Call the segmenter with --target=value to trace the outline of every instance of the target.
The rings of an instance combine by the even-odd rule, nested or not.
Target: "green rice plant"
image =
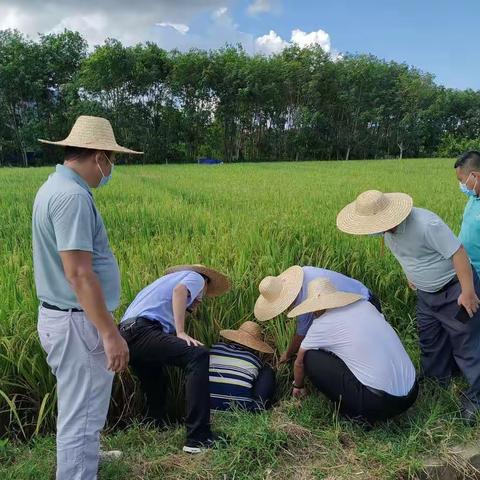
[[[247,164],[224,165],[216,168],[192,165],[133,166],[116,168],[112,183],[94,194],[108,230],[110,242],[120,265],[122,284],[121,306],[115,314],[118,320],[138,292],[161,275],[170,264],[205,263],[228,273],[233,281],[232,291],[223,297],[206,301],[194,319],[188,322],[189,333],[208,345],[217,341],[220,328],[237,328],[242,321],[252,318],[260,280],[266,275],[277,274],[293,264],[314,265],[337,270],[360,280],[380,296],[388,319],[397,330],[414,360],[419,361],[414,313],[414,294],[408,289],[401,269],[390,253],[382,248],[379,239],[350,237],[339,232],[334,225],[337,212],[363,190],[374,188],[386,191],[403,191],[412,195],[416,205],[431,209],[444,218],[456,232],[459,228],[465,198],[459,191],[450,160],[420,159],[416,160]],[[23,438],[53,430],[55,423],[55,381],[47,366],[36,334],[37,300],[34,286],[31,247],[31,213],[35,193],[53,168],[0,170],[0,344],[0,430]],[[142,402],[136,380],[128,372],[115,381],[109,426],[123,425],[132,418],[141,416]],[[268,339],[279,353],[285,349],[294,330],[294,321],[281,317],[262,324]],[[181,415],[182,376],[172,370],[170,402],[174,415]],[[283,366],[279,371],[282,396],[289,392],[289,368]]]

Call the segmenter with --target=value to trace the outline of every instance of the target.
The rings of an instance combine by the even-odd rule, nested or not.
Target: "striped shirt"
[[[211,347],[210,352],[209,380],[210,390],[210,401],[211,409],[220,410],[227,410],[233,406],[253,410],[257,408],[257,404],[252,396],[252,389],[255,382],[262,367],[262,363],[259,357],[239,345],[235,344],[217,343]]]

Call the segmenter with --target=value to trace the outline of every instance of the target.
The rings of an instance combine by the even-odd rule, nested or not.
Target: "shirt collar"
[[[406,227],[407,219],[402,222],[402,223],[398,225],[394,233],[397,234],[401,234],[405,232]]]
[[[75,182],[87,191],[91,196],[92,194],[91,189],[85,180],[76,172],[72,169],[60,164],[56,164],[56,173]]]

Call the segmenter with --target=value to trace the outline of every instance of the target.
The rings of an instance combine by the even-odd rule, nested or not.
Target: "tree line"
[[[216,50],[165,51],[153,43],[126,46],[111,38],[89,52],[87,43],[78,32],[67,31],[57,34],[42,35],[35,41],[16,31],[4,30],[0,32],[0,165],[29,165],[54,164],[61,154],[56,149],[39,145],[36,138],[60,139],[66,136],[75,118],[81,114],[101,115],[110,119],[121,143],[146,152],[143,157],[122,159],[129,163],[138,162],[153,163],[192,162],[205,155],[228,162],[386,158],[452,156],[467,148],[480,148],[480,91],[450,89],[436,84],[432,75],[404,64],[382,60],[370,55],[347,55],[334,59],[317,46],[304,49],[293,46],[273,56],[249,55],[239,46],[229,46]]]

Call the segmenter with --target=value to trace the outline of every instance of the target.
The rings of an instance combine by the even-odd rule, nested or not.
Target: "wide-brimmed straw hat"
[[[206,295],[209,297],[214,297],[219,296],[229,291],[231,287],[231,281],[227,276],[212,268],[210,268],[200,264],[194,264],[190,265],[180,265],[169,267],[165,273],[169,274],[182,271],[193,271],[203,275],[209,279]]]
[[[262,334],[260,326],[256,323],[251,321],[246,321],[240,326],[238,330],[221,330],[220,335],[226,339],[260,352],[272,354],[274,351],[272,347],[262,340]]]
[[[275,317],[285,311],[296,299],[302,287],[304,274],[303,269],[299,266],[292,266],[277,276],[267,276],[260,282],[259,287],[260,295],[255,303],[254,312],[256,318],[261,321],[265,321]]]
[[[343,208],[337,216],[337,227],[343,232],[356,235],[365,235],[385,232],[401,224],[408,216],[412,210],[413,206],[413,200],[409,195],[402,193],[385,193],[375,190],[370,190],[360,194],[355,201]]]
[[[288,317],[291,318],[307,313],[323,310],[343,307],[353,303],[364,298],[362,295],[344,292],[337,290],[333,284],[326,278],[318,278],[308,283],[308,294],[306,299],[300,304],[289,312]]]
[[[143,154],[143,152],[136,151],[120,146],[116,141],[112,127],[109,121],[105,118],[92,116],[79,116],[72,128],[69,134],[64,140],[56,141],[52,141],[41,139],[37,139],[42,143],[65,147],[74,147],[131,154]]]

